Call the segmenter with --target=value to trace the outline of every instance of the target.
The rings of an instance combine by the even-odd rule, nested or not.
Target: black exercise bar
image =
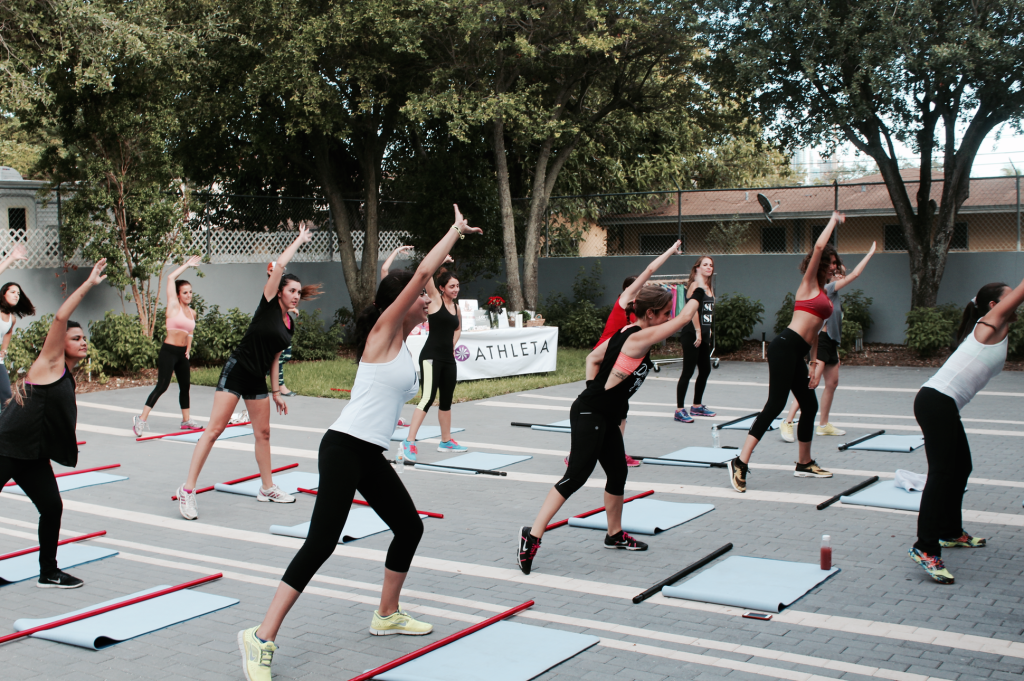
[[[845,451],[850,447],[868,440],[881,435],[885,433],[884,429],[862,437],[850,442],[843,444],[839,445],[838,450],[841,451]]]
[[[842,496],[847,496],[863,489],[879,480],[878,476],[872,476],[872,477],[839,494],[834,496],[823,502],[817,505],[817,510],[822,510],[839,501]]]
[[[731,550],[733,547],[733,543],[728,543],[711,553],[664,580],[660,582],[631,599],[634,604],[638,604],[646,600],[660,591],[664,587],[672,584]]]

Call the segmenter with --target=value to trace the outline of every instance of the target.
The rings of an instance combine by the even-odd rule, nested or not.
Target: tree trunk
[[[506,269],[506,288],[509,299],[507,303],[512,310],[528,309],[524,304],[523,290],[520,278],[518,256],[515,235],[515,221],[513,212],[509,173],[506,154],[503,119],[499,116],[494,121],[492,127],[492,145],[494,152],[502,226],[503,246]]]

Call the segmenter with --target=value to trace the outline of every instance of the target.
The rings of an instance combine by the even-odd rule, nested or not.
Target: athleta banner
[[[463,331],[454,349],[459,381],[472,380],[555,371],[557,364],[558,327],[538,327],[495,329],[477,332]],[[420,352],[426,340],[426,335],[409,336],[407,343],[414,359],[418,362]]]

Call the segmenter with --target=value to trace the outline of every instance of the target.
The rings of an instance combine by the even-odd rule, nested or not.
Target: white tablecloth
[[[460,381],[555,371],[557,366],[558,327],[543,326],[539,327],[496,329],[476,332],[463,331],[454,352]],[[407,343],[414,359],[418,362],[419,354],[426,340],[426,335],[409,336]]]

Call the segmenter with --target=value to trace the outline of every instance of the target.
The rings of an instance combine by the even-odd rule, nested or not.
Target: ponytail
[[[365,349],[367,339],[384,310],[392,304],[413,278],[413,274],[406,270],[394,270],[381,280],[373,302],[365,307],[356,320],[355,331],[356,353],[356,363],[360,362]]]
[[[304,301],[314,299],[322,294],[322,284],[314,284],[301,286],[301,281],[296,274],[285,274],[280,281],[278,289],[279,294],[288,283],[293,281],[300,284],[300,300]]]
[[[980,289],[975,297],[970,301],[964,309],[960,325],[955,338],[953,349],[960,345],[968,334],[972,333],[976,323],[990,311],[990,304],[998,301],[1005,289],[1010,288],[1004,283],[997,282],[987,284]]]

